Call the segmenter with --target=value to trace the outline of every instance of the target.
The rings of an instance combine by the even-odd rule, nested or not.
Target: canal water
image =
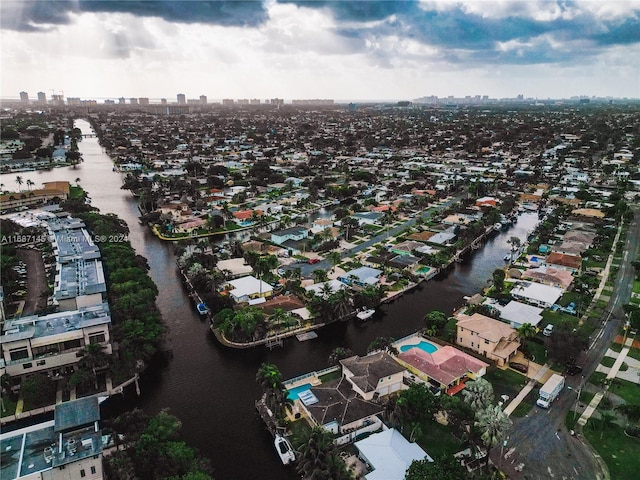
[[[276,454],[272,440],[255,413],[254,403],[261,393],[255,381],[256,372],[262,362],[272,362],[278,366],[285,379],[326,367],[329,355],[335,347],[344,346],[363,356],[371,341],[380,336],[400,338],[421,327],[426,313],[435,309],[450,313],[465,302],[462,297],[476,293],[488,285],[487,281],[495,269],[504,265],[503,258],[509,251],[508,239],[514,235],[524,241],[527,231],[535,227],[538,216],[534,213],[524,213],[516,224],[489,239],[480,249],[433,280],[420,286],[396,301],[382,307],[367,323],[340,322],[319,330],[317,339],[301,343],[294,338],[286,340],[283,348],[238,350],[221,347],[209,332],[207,324],[199,318],[181,285],[171,244],[158,241],[148,229],[139,224],[137,205],[130,192],[120,189],[123,175],[112,170],[113,164],[94,138],[87,138],[78,144],[85,160],[78,167],[0,175],[0,181],[9,189],[14,188],[16,175],[32,180],[38,188],[42,182],[60,180],[77,181],[89,193],[93,205],[105,213],[115,213],[129,224],[131,242],[137,252],[148,259],[151,275],[160,291],[157,302],[169,331],[169,344],[174,356],[165,368],[145,374],[142,383],[142,395],[138,399],[135,394],[110,399],[107,408],[115,412],[138,406],[152,413],[167,408],[182,421],[184,438],[211,460],[216,480],[290,479],[297,478],[293,470],[282,467]],[[75,124],[84,132],[91,131],[88,122],[79,119]]]

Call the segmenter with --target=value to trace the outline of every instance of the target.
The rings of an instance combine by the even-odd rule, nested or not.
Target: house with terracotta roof
[[[242,221],[251,221],[254,215],[254,211],[256,216],[260,216],[264,214],[265,213],[260,210],[241,210],[243,211],[239,211],[233,212],[233,215],[237,220]]]
[[[453,395],[464,388],[464,382],[470,379],[474,380],[483,376],[489,364],[478,359],[451,346],[444,346],[431,353],[419,348],[415,347],[400,353],[397,357],[397,361],[409,371],[424,381],[437,388],[444,391],[449,395]]]
[[[500,201],[494,197],[490,197],[486,196],[476,200],[475,205],[478,207],[496,207],[497,205]]]
[[[516,330],[504,322],[477,313],[470,316],[463,314],[459,315],[457,321],[457,329],[456,344],[470,349],[489,359],[494,361],[500,366],[507,364],[512,356],[515,354],[520,346]]]
[[[555,287],[565,290],[570,286],[574,278],[573,274],[569,271],[552,267],[542,266],[526,270],[522,273],[520,278]]]
[[[578,255],[573,255],[556,252],[553,252],[547,256],[543,264],[543,266],[554,268],[561,270],[565,270],[574,274],[579,273],[581,268],[582,261],[582,257]]]
[[[340,361],[343,368],[343,376],[351,383],[353,390],[366,400],[372,400],[380,396],[384,396],[403,389],[403,379],[405,368],[399,365],[388,353],[382,351],[370,354],[364,357],[354,356]]]

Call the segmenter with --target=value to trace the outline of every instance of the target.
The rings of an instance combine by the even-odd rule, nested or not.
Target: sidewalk
[[[607,383],[604,390],[597,393],[596,394],[591,401],[578,420],[578,426],[584,427],[597,408],[600,402],[609,388],[609,384]],[[621,365],[629,352],[630,348],[626,346],[619,354],[611,369],[607,375],[607,380],[615,378]]]
[[[586,309],[579,321],[579,325],[582,325],[588,318],[591,311],[599,299],[604,289],[609,278],[609,273],[613,262],[620,236],[621,236],[623,224],[621,222],[613,242],[614,247],[601,274],[602,276],[600,283],[594,294],[592,301]],[[609,317],[611,316],[611,312],[609,312]]]
[[[509,417],[517,407],[537,384],[540,379],[549,371],[549,365],[545,364],[542,368],[540,368],[536,374],[519,393],[507,406],[504,410],[504,413]]]

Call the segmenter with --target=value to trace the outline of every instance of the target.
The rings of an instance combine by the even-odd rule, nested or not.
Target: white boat
[[[208,307],[205,303],[201,302],[202,303],[197,304],[197,309],[199,314],[203,316],[204,316],[210,313],[210,309]]]
[[[356,315],[356,317],[361,320],[366,320],[372,316],[375,312],[375,309],[368,309],[360,311]]]
[[[501,225],[503,224],[499,223],[500,222],[494,224],[494,230],[499,231],[501,230],[503,226]]]
[[[503,259],[505,260],[503,261],[511,261],[511,256],[512,255],[509,254],[505,255]]]
[[[295,453],[290,443],[286,438],[279,434],[276,434],[274,444],[277,452],[284,466],[295,461]]]

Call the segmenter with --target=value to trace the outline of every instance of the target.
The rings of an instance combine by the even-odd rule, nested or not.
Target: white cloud
[[[14,97],[23,89],[34,95],[37,91],[64,90],[68,96],[95,97],[141,96],[174,98],[181,91],[191,98],[204,94],[212,99],[260,97],[362,99],[409,99],[429,94],[444,95],[488,94],[494,96],[517,94],[554,96],[583,93],[601,95],[640,96],[638,89],[639,64],[627,47],[603,49],[599,55],[583,59],[570,66],[520,65],[492,66],[447,62],[452,56],[464,60],[469,52],[455,48],[437,47],[407,36],[403,29],[377,29],[389,20],[358,23],[360,34],[352,36],[344,34],[344,27],[356,27],[355,21],[339,24],[330,8],[309,8],[288,4],[268,3],[268,20],[257,27],[227,27],[198,23],[172,23],[156,17],[140,17],[126,14],[86,13],[72,15],[72,23],[44,32],[3,31],[0,47],[2,97]],[[467,11],[498,18],[515,14],[546,21],[575,14],[574,7],[559,8],[555,2],[424,2],[431,8],[449,9],[462,5]],[[499,43],[499,50],[520,55],[530,49],[548,47],[561,52],[570,52],[578,45],[547,34]],[[629,9],[628,2],[581,2],[577,8],[619,16]]]

